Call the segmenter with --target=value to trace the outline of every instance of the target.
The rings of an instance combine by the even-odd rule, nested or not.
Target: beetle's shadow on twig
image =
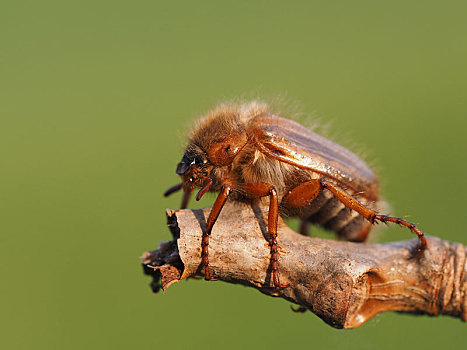
[[[268,231],[268,226],[264,219],[264,215],[263,212],[260,207],[257,203],[252,203],[251,206],[264,238],[266,242],[270,242],[270,235]],[[272,261],[270,261],[266,273],[265,281],[265,285],[268,286],[271,284],[272,276]]]
[[[194,209],[192,210],[193,214],[197,220],[203,233],[206,232],[207,226],[207,224],[206,219],[204,214],[203,209]]]
[[[203,209],[192,209],[192,212],[194,216],[198,222],[203,233],[206,232],[207,226],[207,224]],[[197,270],[197,274],[202,275],[203,275],[202,271],[203,267],[203,263],[201,261],[200,263]]]

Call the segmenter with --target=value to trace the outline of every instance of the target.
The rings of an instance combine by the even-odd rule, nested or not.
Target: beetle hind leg
[[[368,208],[336,185],[325,181],[320,181],[323,188],[327,189],[347,207],[357,212],[370,222],[372,225],[378,222],[387,223],[391,222],[409,228],[411,232],[417,235],[419,240],[419,244],[417,251],[413,257],[417,257],[421,255],[426,248],[427,244],[424,234],[421,230],[416,227],[416,225],[401,218],[378,214],[373,210]],[[365,232],[363,232],[364,236]]]
[[[404,226],[410,229],[410,231],[418,236],[419,240],[419,245],[416,253],[414,257],[415,258],[420,256],[426,248],[427,244],[426,239],[423,232],[412,223],[398,217],[394,217],[383,215],[375,215],[374,222],[379,221],[386,224],[389,222],[398,224],[400,226]]]
[[[316,198],[321,191],[321,186],[318,180],[311,180],[306,182],[305,182],[294,188],[283,198],[282,205],[286,207],[293,208],[302,207],[307,205]],[[310,221],[303,217],[300,221],[299,233],[308,237],[309,233]]]

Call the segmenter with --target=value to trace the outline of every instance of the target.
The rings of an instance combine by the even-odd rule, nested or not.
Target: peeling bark
[[[265,294],[284,298],[312,311],[330,325],[337,328],[356,328],[377,314],[384,311],[400,311],[434,316],[444,314],[467,321],[467,280],[466,247],[462,244],[447,242],[435,237],[427,237],[429,247],[420,258],[411,258],[418,241],[414,240],[377,244],[354,243],[306,237],[293,231],[279,218],[278,229],[280,283],[289,284],[288,288],[275,288],[271,279],[267,225],[267,209],[235,203],[227,203],[214,227],[210,240],[209,249],[210,270],[213,277],[231,283],[237,283],[256,288]],[[168,224],[173,236],[173,241],[162,243],[158,250],[143,253],[143,265],[146,273],[153,276],[152,288],[155,293],[161,288],[165,290],[170,284],[189,277],[203,276],[201,252],[201,239],[210,209],[167,211]]]

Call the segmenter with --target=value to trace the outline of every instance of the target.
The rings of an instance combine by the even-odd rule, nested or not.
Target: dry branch
[[[293,231],[280,219],[278,229],[280,283],[289,284],[289,288],[275,289],[271,280],[267,226],[267,214],[263,208],[227,203],[214,227],[210,240],[209,257],[212,276],[231,283],[238,283],[256,288],[265,294],[281,297],[298,304],[312,311],[326,322],[336,328],[356,328],[377,314],[384,311],[401,311],[420,314],[435,315],[446,314],[467,321],[467,278],[466,247],[460,244],[443,241],[435,237],[428,237],[428,248],[420,258],[410,259],[411,253],[416,246],[417,240],[377,244],[354,243],[306,237]],[[173,241],[162,243],[158,250],[145,253],[142,260],[146,273],[153,276],[152,288],[156,292],[161,288],[165,290],[170,284],[185,278],[202,275],[201,238],[210,208],[200,210],[167,211],[168,225],[174,237]]]

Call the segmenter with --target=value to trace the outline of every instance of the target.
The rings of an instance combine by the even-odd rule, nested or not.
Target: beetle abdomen
[[[371,223],[355,211],[345,207],[329,190],[323,190],[310,204],[300,210],[298,215],[301,219],[335,232],[339,236],[351,241],[362,241],[361,236],[366,237],[363,233],[368,232],[371,228]],[[368,203],[364,198],[360,200],[364,205],[370,207],[376,207],[374,203]]]

